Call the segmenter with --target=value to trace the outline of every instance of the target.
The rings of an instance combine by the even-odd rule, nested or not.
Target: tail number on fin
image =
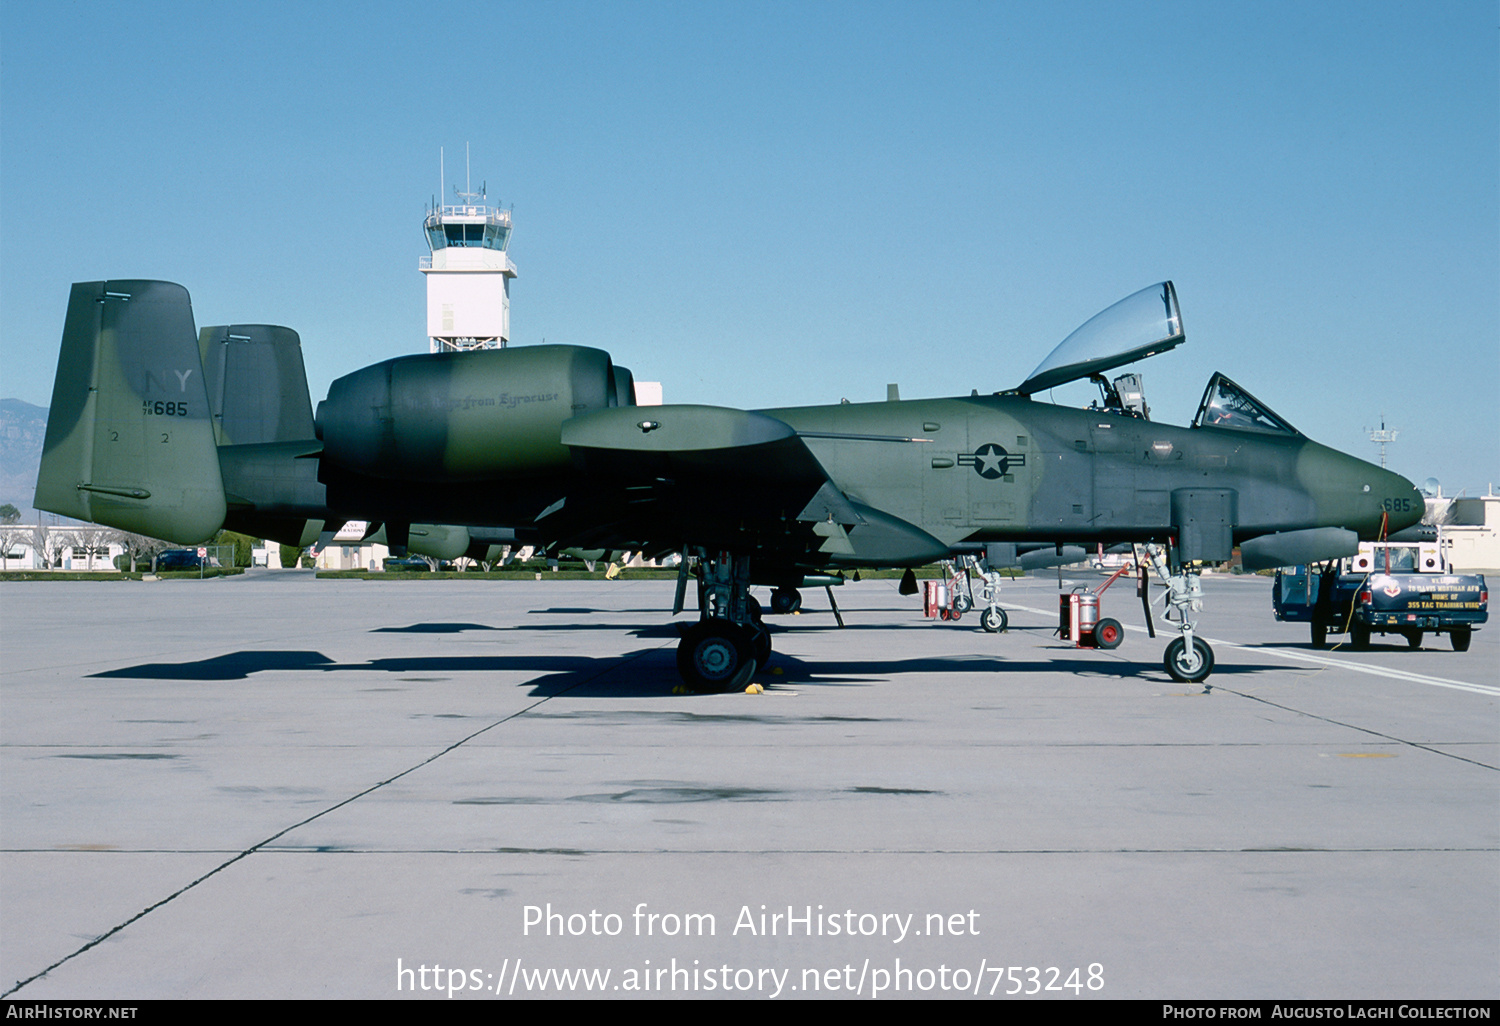
[[[185,401],[161,401],[143,400],[143,415],[170,416],[186,417],[189,413],[189,403]]]

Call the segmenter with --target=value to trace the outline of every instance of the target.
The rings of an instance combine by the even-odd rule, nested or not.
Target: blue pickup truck
[[[1482,574],[1454,574],[1445,564],[1439,543],[1430,542],[1361,543],[1358,555],[1339,562],[1310,567],[1300,566],[1278,571],[1273,589],[1273,606],[1277,620],[1310,623],[1312,646],[1323,648],[1329,634],[1348,632],[1352,648],[1367,648],[1373,633],[1403,635],[1411,649],[1420,648],[1426,633],[1448,633],[1454,651],[1466,651],[1470,646],[1472,632],[1487,621],[1487,585]]]

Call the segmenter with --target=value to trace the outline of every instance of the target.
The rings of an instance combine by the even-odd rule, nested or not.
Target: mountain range
[[[32,507],[45,434],[48,410],[17,399],[0,399],[0,504],[9,503],[21,510],[23,522],[34,523],[38,515]]]

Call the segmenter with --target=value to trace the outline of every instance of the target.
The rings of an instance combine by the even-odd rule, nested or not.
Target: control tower
[[[427,330],[432,353],[506,347],[509,336],[510,310],[509,283],[519,273],[506,254],[512,228],[511,211],[487,205],[483,186],[479,192],[454,191],[460,205],[432,205],[425,218],[424,229],[431,252],[419,265],[427,280]]]

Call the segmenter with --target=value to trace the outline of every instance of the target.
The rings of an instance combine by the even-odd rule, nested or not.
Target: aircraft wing
[[[572,418],[562,426],[561,440],[570,450],[586,484],[540,515],[537,526],[548,536],[570,545],[698,545],[742,547],[746,541],[787,554],[818,551],[829,536],[864,522],[864,517],[841,492],[793,428],[772,416],[741,410],[698,405],[616,407]]]

